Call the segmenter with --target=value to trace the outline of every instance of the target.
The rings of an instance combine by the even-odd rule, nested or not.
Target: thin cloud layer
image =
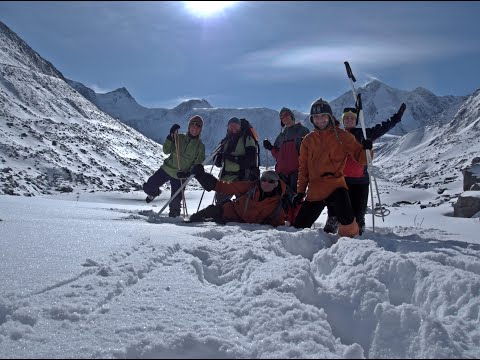
[[[474,49],[471,45],[445,40],[422,40],[410,41],[406,39],[378,40],[365,40],[344,41],[342,40],[322,45],[293,46],[289,45],[274,47],[249,53],[239,59],[232,67],[244,72],[248,76],[265,79],[281,79],[291,75],[319,77],[340,75],[344,77],[344,72],[338,72],[339,65],[346,61],[350,61],[367,71],[382,67],[392,67],[405,64],[426,62],[439,57],[454,56],[460,53],[466,53]]]

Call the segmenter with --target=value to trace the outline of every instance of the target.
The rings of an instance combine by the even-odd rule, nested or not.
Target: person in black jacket
[[[365,231],[365,215],[368,203],[369,187],[369,180],[368,167],[359,164],[349,156],[344,169],[345,180],[349,189],[349,196],[359,228],[359,236]],[[366,128],[366,136],[373,141],[384,135],[393,128],[400,122],[407,105],[403,102],[398,111],[388,120],[376,125],[371,128]],[[345,129],[355,136],[356,140],[361,143],[364,138],[362,129],[358,127],[358,112],[356,108],[345,108],[342,117],[342,121]],[[323,231],[330,233],[336,233],[338,228],[338,222],[335,215],[335,211],[332,207],[328,207],[328,217]]]

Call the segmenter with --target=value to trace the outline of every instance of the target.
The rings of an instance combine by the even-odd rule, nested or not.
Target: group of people
[[[279,111],[281,130],[273,144],[267,139],[263,140],[263,146],[276,160],[275,170],[267,170],[260,174],[258,141],[249,129],[248,121],[233,116],[228,122],[226,136],[221,142],[214,160],[215,166],[221,168],[218,178],[204,171],[205,148],[200,138],[204,120],[196,114],[189,121],[187,134],[178,134],[179,125],[173,125],[164,144],[164,152],[170,155],[159,169],[143,186],[148,203],[161,193],[159,187],[170,180],[172,197],[187,177],[193,175],[206,191],[215,191],[215,203],[190,216],[188,222],[214,221],[218,223],[234,222],[264,224],[275,226],[289,224],[297,228],[310,228],[327,206],[328,218],[323,231],[351,237],[362,234],[365,229],[365,215],[367,208],[369,181],[367,166],[367,150],[373,157],[372,142],[392,129],[401,119],[406,107],[404,103],[390,119],[366,130],[366,139],[358,126],[358,112],[356,108],[345,108],[342,115],[343,129],[333,114],[329,103],[320,98],[311,105],[309,118],[314,127],[313,132],[296,121],[293,112],[285,107]],[[182,196],[180,192],[170,203],[170,217],[180,216]]]

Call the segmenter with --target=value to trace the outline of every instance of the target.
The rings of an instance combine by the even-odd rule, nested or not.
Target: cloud
[[[303,78],[307,76],[312,78],[345,76],[344,61],[348,61],[357,67],[366,71],[381,67],[391,67],[406,64],[412,64],[434,60],[440,57],[455,56],[472,50],[472,46],[465,43],[449,41],[444,39],[391,38],[387,40],[366,38],[358,39],[341,39],[318,45],[293,45],[289,44],[249,53],[240,58],[232,67],[242,72],[247,76],[261,79],[276,80],[282,80],[295,76]]]
[[[87,87],[88,87],[94,91],[95,93],[104,94],[112,91],[116,89],[110,89],[104,88],[95,84],[87,85]]]

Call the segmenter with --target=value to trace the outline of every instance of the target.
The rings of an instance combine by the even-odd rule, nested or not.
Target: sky
[[[143,192],[96,192],[75,191],[71,193],[30,197],[0,195],[0,208],[0,358],[453,358],[478,358],[480,354],[479,310],[480,306],[480,242],[478,238],[479,218],[453,218],[450,203],[420,210],[418,201],[425,204],[437,196],[434,190],[404,188],[381,180],[379,184],[384,203],[391,212],[383,222],[378,218],[373,233],[371,214],[367,214],[367,231],[355,239],[338,237],[321,231],[327,214],[322,214],[312,229],[297,230],[286,226],[278,227],[232,223],[222,226],[211,223],[185,224],[182,219],[156,215],[169,196],[166,190],[150,204],[145,204]],[[188,186],[186,193],[189,215],[196,211],[202,191],[199,187]],[[213,193],[206,191],[201,207],[211,204]]]
[[[284,106],[308,113],[311,102],[320,97],[331,101],[352,88],[345,72],[344,61],[349,61],[359,87],[375,78],[397,89],[410,90],[423,86],[438,95],[469,95],[479,88],[480,68],[476,65],[480,54],[478,18],[480,14],[480,2],[240,2],[208,16],[202,16],[181,1],[163,2],[80,2],[44,1],[26,2],[6,1],[0,3],[0,19],[68,78],[77,81],[101,93],[125,86],[139,104],[148,107],[173,108],[182,101],[193,98],[207,99],[214,107],[238,108],[251,107],[265,107],[278,110]]]

